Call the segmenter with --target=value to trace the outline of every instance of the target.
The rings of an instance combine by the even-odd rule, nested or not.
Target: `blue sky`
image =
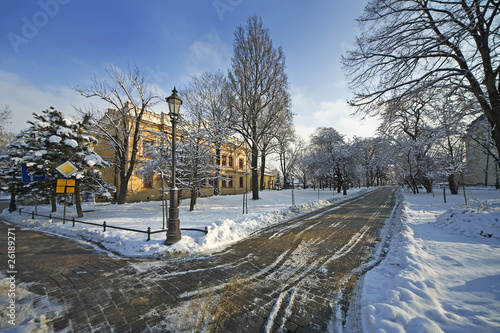
[[[150,0],[146,1],[90,0],[0,0],[0,108],[7,104],[14,112],[13,123],[6,128],[14,133],[25,127],[32,114],[53,105],[68,116],[75,114],[73,106],[84,107],[98,101],[81,98],[70,86],[85,86],[95,74],[99,78],[106,78],[105,70],[110,64],[126,69],[129,63],[135,63],[143,71],[150,75],[150,82],[169,95],[174,85],[180,88],[189,81],[190,77],[205,71],[227,71],[230,67],[233,50],[233,33],[239,25],[245,26],[248,17],[254,14],[261,16],[276,47],[281,46],[285,54],[297,132],[305,138],[319,126],[330,126],[349,136],[372,136],[378,123],[372,119],[361,121],[361,117],[348,116],[353,112],[344,102],[351,97],[341,70],[340,57],[353,41],[359,30],[355,19],[361,15],[368,0],[343,1],[339,0],[279,0],[273,1],[255,0],[196,0],[188,1]],[[155,111],[166,110],[166,105],[159,105]]]

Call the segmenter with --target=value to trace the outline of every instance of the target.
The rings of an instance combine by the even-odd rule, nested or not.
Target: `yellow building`
[[[170,176],[165,176],[163,182],[161,175],[157,174],[146,178],[140,171],[141,163],[152,158],[148,155],[147,148],[152,145],[159,144],[160,138],[172,133],[169,115],[162,112],[161,114],[147,111],[143,116],[141,123],[142,128],[137,155],[137,166],[131,177],[128,185],[127,202],[132,202],[152,200],[161,200],[162,185],[168,194]],[[215,171],[211,178],[205,181],[205,185],[201,190],[199,196],[210,196],[217,192],[223,195],[240,194],[251,190],[251,174],[248,161],[248,148],[246,144],[233,139],[231,143],[222,144],[220,156],[220,182],[214,181]],[[110,161],[116,160],[114,150],[101,138],[98,146],[94,148],[105,160]],[[102,170],[104,181],[112,184],[118,189],[120,185],[117,167],[108,167]],[[272,188],[274,184],[274,177],[266,173],[265,180],[266,189]],[[190,197],[190,191],[182,188],[181,199]],[[176,135],[178,141],[183,139],[182,133]],[[128,161],[130,161],[131,147],[128,153]],[[218,191],[214,188],[218,182]]]

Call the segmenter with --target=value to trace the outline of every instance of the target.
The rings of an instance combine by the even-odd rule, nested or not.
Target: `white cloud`
[[[26,122],[33,119],[32,112],[39,112],[53,106],[67,116],[76,116],[77,114],[73,106],[80,107],[88,106],[92,103],[96,104],[96,100],[92,101],[83,97],[69,86],[48,86],[38,87],[28,80],[16,74],[0,70],[0,99],[3,105],[0,105],[1,109],[7,104],[12,111],[12,124],[6,126],[7,131],[15,133],[30,126]]]
[[[328,101],[317,101],[310,97],[306,96],[300,92],[292,95],[293,108],[292,109],[295,114],[295,126],[298,134],[307,140],[317,127],[332,127],[349,138],[354,136],[363,137],[369,137],[374,136],[379,123],[376,119],[370,118],[363,120],[361,116],[352,116],[354,110],[349,106],[345,100],[339,99]]]
[[[229,68],[232,54],[232,50],[228,44],[221,40],[216,30],[212,29],[201,37],[200,39],[193,42],[189,47],[186,64],[186,69],[189,75],[196,75],[206,71],[214,72],[221,69],[224,73]]]

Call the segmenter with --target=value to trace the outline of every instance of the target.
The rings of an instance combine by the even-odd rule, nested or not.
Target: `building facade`
[[[132,202],[154,200],[161,200],[162,190],[168,195],[170,186],[170,175],[157,172],[145,174],[141,167],[147,161],[160,158],[171,159],[170,155],[163,157],[149,155],[148,147],[161,144],[162,138],[171,137],[172,127],[168,114],[163,113],[159,114],[147,111],[143,116],[141,123],[141,134],[137,150],[137,165],[128,183],[127,202]],[[233,138],[229,143],[222,144],[220,151],[220,158],[215,159],[215,146],[213,149],[214,157],[212,162],[214,171],[203,180],[203,184],[198,192],[197,196],[211,196],[215,194],[226,195],[239,194],[250,191],[252,183],[248,160],[248,154],[249,150],[247,145]],[[102,137],[95,149],[106,161],[113,162],[116,158],[115,153],[111,146]],[[116,165],[102,169],[104,180],[117,188],[121,186]],[[274,176],[266,172],[264,182],[265,188],[270,190],[274,185]],[[187,198],[191,196],[191,190],[181,187],[178,182],[178,187],[181,191],[180,198]],[[176,134],[177,142],[184,139],[184,134],[180,131]],[[132,152],[128,151],[129,161]],[[171,161],[165,161],[167,165]]]
[[[490,140],[490,127],[484,115],[475,120],[469,127],[467,136],[465,137],[466,151],[466,170],[464,174],[464,181],[466,185],[483,186],[498,186],[500,179],[500,171],[498,165],[495,160],[494,154],[496,153],[496,148]]]

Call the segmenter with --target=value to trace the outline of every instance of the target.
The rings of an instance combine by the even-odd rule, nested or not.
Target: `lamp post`
[[[167,226],[167,233],[165,245],[171,245],[179,241],[181,238],[179,215],[178,202],[178,189],[176,186],[176,125],[179,119],[179,112],[182,101],[177,94],[175,86],[172,91],[172,95],[166,98],[169,108],[169,115],[171,119],[172,127],[172,177],[170,193],[170,199],[169,216]]]

